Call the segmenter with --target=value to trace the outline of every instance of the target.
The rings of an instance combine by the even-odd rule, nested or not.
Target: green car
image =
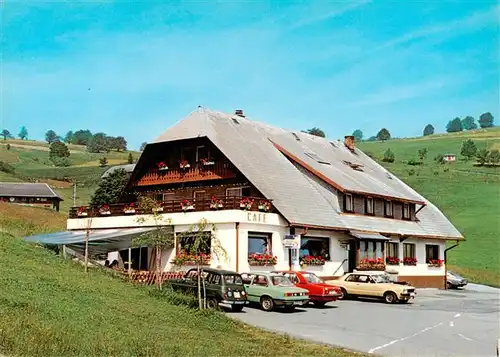
[[[282,275],[266,272],[254,272],[250,273],[245,273],[241,274],[248,297],[248,301],[252,303],[258,303],[264,311],[270,311],[277,307],[282,307],[288,310],[292,310],[297,306],[307,305],[309,301],[309,295],[308,290],[298,288],[286,277]]]

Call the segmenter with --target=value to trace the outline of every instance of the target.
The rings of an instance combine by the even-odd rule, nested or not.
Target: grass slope
[[[261,356],[335,356],[344,357],[363,354],[292,339],[286,336],[276,335],[241,324],[219,313],[201,312],[182,306],[172,305],[163,297],[151,293],[151,289],[136,286],[111,276],[103,271],[92,269],[87,276],[80,264],[63,260],[47,250],[24,242],[10,234],[20,235],[37,233],[34,226],[40,226],[43,232],[61,230],[64,224],[64,217],[48,210],[0,204],[0,227],[12,234],[0,233],[0,336],[0,354],[30,356]],[[26,218],[29,222],[22,224]]]
[[[500,145],[500,128],[460,133],[443,135],[435,135],[421,138],[359,143],[361,149],[374,155],[379,162],[388,148],[395,153],[396,162],[390,164],[381,163],[388,169],[432,202],[438,206],[464,236],[467,240],[449,252],[449,260],[453,269],[476,281],[500,287],[500,260],[499,253],[500,243],[498,239],[500,210],[499,200],[500,194],[500,168],[474,167],[473,162],[459,161],[439,166],[432,160],[437,154],[454,153],[459,158],[462,141],[471,137],[479,148],[491,148]],[[424,164],[419,166],[407,165],[407,161],[418,158],[417,151],[427,147],[428,154]]]

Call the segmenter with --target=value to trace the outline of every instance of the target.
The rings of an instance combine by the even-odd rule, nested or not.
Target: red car
[[[314,303],[314,305],[320,307],[324,306],[327,302],[336,301],[338,297],[342,296],[341,288],[324,283],[318,276],[311,272],[303,271],[273,271],[273,273],[281,274],[289,278],[297,287],[305,289],[309,291],[309,295],[310,301]]]

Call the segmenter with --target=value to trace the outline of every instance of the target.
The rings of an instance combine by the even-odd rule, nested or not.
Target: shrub
[[[428,152],[427,148],[423,148],[418,150],[418,154],[420,161],[424,161],[426,157]]]
[[[15,168],[11,165],[5,162],[1,161],[0,162],[0,171],[3,172],[10,174],[14,174],[15,172]]]
[[[440,154],[438,154],[434,159],[434,161],[437,161],[435,162],[439,164],[443,164],[445,163],[444,156]]]
[[[51,161],[52,161],[55,166],[60,167],[67,167],[71,166],[71,163],[67,157],[53,157]]]
[[[9,150],[11,149],[11,145],[8,143],[6,147],[8,151]]]
[[[417,159],[410,159],[407,163],[408,165],[412,165],[414,166],[418,165],[422,165],[422,162],[420,161],[415,160]]]
[[[395,160],[395,156],[393,152],[389,149],[387,149],[382,160],[384,162],[393,163]]]
[[[488,157],[488,162],[495,165],[499,163],[500,161],[500,151],[496,149],[492,150],[491,150]]]
[[[467,159],[465,160],[470,160],[472,157],[476,156],[477,150],[477,148],[475,142],[471,139],[466,139],[462,144],[461,151],[461,155],[465,157]]]
[[[476,154],[477,161],[478,161],[481,166],[485,164],[488,160],[490,155],[489,151],[486,149],[480,149]]]
[[[106,157],[102,157],[99,161],[100,168],[101,167],[105,167],[108,163],[107,159]]]
[[[415,170],[413,169],[412,169],[408,170],[408,172],[409,176],[413,176],[415,174]]]

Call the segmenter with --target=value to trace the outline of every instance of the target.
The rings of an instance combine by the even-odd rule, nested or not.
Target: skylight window
[[[312,152],[305,152],[304,154],[314,160],[321,164],[330,165],[330,162],[327,161],[323,159],[316,154]]]
[[[362,171],[364,170],[362,169],[363,165],[362,164],[358,164],[350,162],[351,161],[342,160],[343,163],[348,166],[352,168],[354,170],[363,172]]]

